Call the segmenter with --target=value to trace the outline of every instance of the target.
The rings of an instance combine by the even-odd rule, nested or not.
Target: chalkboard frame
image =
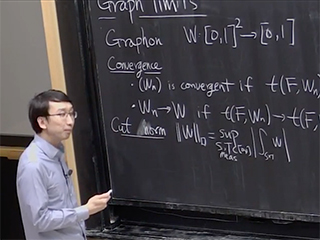
[[[216,214],[241,215],[242,216],[254,217],[292,221],[320,222],[320,214],[307,214],[272,211],[249,209],[228,208],[224,208],[204,206],[197,206],[182,204],[178,204],[167,202],[160,202],[140,201],[113,197],[111,204],[113,206],[118,206],[152,207],[166,209],[183,210],[187,210],[199,212],[206,212]],[[98,94],[101,90],[99,87],[98,74],[96,70],[93,66],[95,66],[95,61],[96,57],[94,52],[95,48],[93,41],[90,16],[90,11],[88,7],[88,0],[83,0],[83,6],[85,14],[84,18],[85,26],[86,39],[85,41],[90,50],[89,50],[87,58],[87,64],[91,66],[87,67],[90,71],[91,78],[88,78],[87,81],[92,81],[94,86],[91,93],[95,93],[89,97],[95,100],[92,101],[100,105],[96,108],[91,109],[93,110],[95,116],[93,117],[95,122],[94,131],[97,136],[101,136],[100,141],[101,146],[107,146],[107,137],[104,128],[103,117],[101,111],[102,100]],[[104,166],[105,172],[109,169],[107,160]],[[104,152],[105,157],[109,157],[107,152]],[[107,180],[107,185],[110,185],[110,179]],[[106,173],[104,175],[110,176],[110,174]]]
[[[269,219],[273,219],[285,221],[294,221],[311,222],[315,222],[320,223],[320,215],[314,214],[306,214],[286,212],[272,211],[259,210],[251,209],[227,208],[218,207],[200,206],[187,205],[183,204],[165,203],[154,203],[146,201],[140,201],[124,199],[114,198],[111,203],[112,205],[127,206],[142,207],[159,208],[163,209],[189,211],[208,213],[215,214],[230,215],[234,215],[238,216],[258,218]]]

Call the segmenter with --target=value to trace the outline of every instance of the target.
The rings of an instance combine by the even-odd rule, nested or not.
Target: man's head
[[[56,90],[48,90],[37,95],[30,101],[29,106],[29,119],[33,129],[37,134],[39,134],[48,141],[54,145],[58,144],[63,140],[67,139],[70,135],[74,125],[74,121],[77,115],[73,108],[72,102],[66,94],[60,91]]]

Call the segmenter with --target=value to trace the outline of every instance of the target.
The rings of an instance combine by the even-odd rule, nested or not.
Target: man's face
[[[73,128],[75,120],[73,117],[74,110],[72,104],[68,102],[49,102],[49,106],[48,113],[50,115],[43,119],[42,124],[43,132],[51,142],[55,144],[59,144],[60,142],[69,138]]]

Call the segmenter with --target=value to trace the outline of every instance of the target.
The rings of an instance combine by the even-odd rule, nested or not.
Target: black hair
[[[67,95],[63,92],[59,90],[50,89],[50,90],[45,91],[38,94],[29,102],[29,120],[33,129],[36,133],[41,133],[43,129],[39,127],[38,120],[37,122],[38,117],[47,117],[49,113],[48,114],[49,106],[49,102],[68,102],[72,104],[72,102]]]

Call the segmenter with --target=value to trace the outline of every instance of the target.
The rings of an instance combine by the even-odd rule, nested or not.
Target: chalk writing
[[[107,66],[110,71],[110,73],[117,73],[124,74],[128,73],[131,74],[135,74],[136,78],[139,79],[142,75],[142,73],[146,75],[151,74],[149,75],[157,74],[155,75],[161,74],[162,67],[160,65],[157,61],[153,62],[141,61],[118,61],[115,56],[110,56],[108,60],[107,61]]]
[[[205,82],[196,83],[186,82],[182,82],[180,85],[180,89],[184,91],[186,90],[190,90],[190,89],[203,92],[206,92],[206,96],[208,97],[212,97],[214,93],[219,92],[227,93],[230,92],[230,88],[236,84],[232,82],[231,82],[227,79],[226,78],[223,82],[203,83]]]
[[[141,30],[140,34],[141,35],[134,38],[128,37],[129,38],[113,37],[117,34],[115,29],[111,29],[107,31],[105,38],[105,42],[107,46],[112,47],[116,46],[119,48],[123,48],[121,47],[128,48],[135,48],[137,53],[140,54],[140,50],[141,46],[145,47],[146,48],[151,48],[157,46],[162,46],[163,44],[160,38],[158,37],[147,37],[145,34],[144,28],[142,27],[139,29]]]
[[[227,16],[219,13],[219,3],[212,8],[207,8],[208,3],[195,0],[116,0],[112,1],[96,0],[95,5],[98,10],[97,25],[103,51],[99,56],[105,62],[100,72],[107,72],[108,76],[104,82],[111,90],[114,104],[113,111],[106,113],[111,134],[123,138],[130,138],[134,141],[156,140],[160,142],[167,141],[179,145],[195,146],[203,151],[215,151],[216,159],[235,162],[257,160],[277,162],[280,158],[290,164],[294,160],[293,147],[295,141],[292,137],[295,131],[312,136],[319,134],[320,120],[319,104],[320,94],[320,74],[318,68],[303,73],[304,68],[313,68],[308,66],[293,66],[283,67],[283,62],[279,62],[279,69],[275,67],[269,69],[270,58],[293,57],[303,46],[301,40],[307,32],[301,29],[303,19],[286,12],[279,17],[273,17],[263,14],[250,18],[242,12],[231,12]],[[122,97],[113,91],[118,92],[118,87],[128,95]],[[280,56],[268,52],[276,50]],[[315,41],[319,38],[309,38]]]
[[[124,137],[129,137],[145,139],[163,139],[166,135],[166,129],[160,126],[152,126],[150,122],[146,122],[146,120],[142,119],[140,124],[137,128],[136,134],[132,134],[131,132],[131,128],[133,128],[132,124],[129,117],[125,117],[127,118],[123,121],[120,121],[119,117],[116,116],[112,118],[111,123],[111,129],[114,133],[119,134]]]
[[[270,45],[271,40],[275,43],[281,40],[285,41],[286,39],[289,46],[295,46],[295,19],[288,18],[285,24],[281,24],[278,32],[276,33],[271,30],[269,22],[260,22],[260,31],[253,31],[245,32],[244,27],[241,22],[241,18],[235,18],[234,23],[227,24],[222,30],[217,29],[210,24],[206,25],[200,28],[196,24],[191,28],[185,27],[184,25],[182,29],[188,43],[191,44],[197,44],[199,36],[203,37],[202,38],[202,42],[207,46],[224,45],[230,45],[234,48],[238,48],[239,46],[240,39],[251,39],[259,41],[260,45],[265,46]]]
[[[162,88],[162,84],[160,79],[159,77],[151,78],[145,78],[141,77],[139,80],[138,87],[139,85],[139,90],[144,93],[145,92],[150,91],[154,91],[158,93],[160,93]]]
[[[165,128],[164,128],[160,126],[152,126],[150,122],[148,122],[144,119],[143,118],[138,127],[137,134],[135,135],[140,136],[166,136],[166,132]]]
[[[319,124],[319,113],[314,110],[308,110],[305,108],[299,109],[296,107],[286,114],[282,113],[276,113],[270,110],[269,104],[265,104],[264,108],[251,109],[244,106],[239,106],[235,105],[227,106],[221,113],[225,118],[227,120],[233,123],[240,122],[244,124],[250,123],[253,124],[262,123],[269,126],[276,120],[280,122],[290,121],[294,127],[300,128],[304,130],[308,129],[312,129],[314,131],[318,130]]]
[[[320,99],[320,89],[319,85],[320,81],[320,74],[317,74],[317,78],[309,79],[305,79],[303,78],[299,80],[294,76],[288,76],[282,75],[278,77],[275,75],[272,76],[271,81],[265,84],[265,85],[269,87],[272,92],[275,93],[279,92],[283,95],[292,94],[296,94],[307,93],[313,96],[317,99]]]
[[[266,145],[267,140],[272,143],[275,149],[279,148],[283,148],[285,152],[287,158],[287,162],[291,162],[291,158],[286,137],[285,131],[286,130],[282,129],[282,136],[269,137],[269,135],[265,129],[261,128],[257,129],[259,130],[255,134],[253,128],[250,128],[251,134],[251,143],[244,144],[239,141],[240,134],[237,130],[233,130],[219,129],[219,140],[215,144],[219,153],[220,158],[233,161],[238,161],[240,155],[244,155],[247,157],[256,159],[260,157],[267,161],[270,160],[275,160],[275,155],[271,150],[267,150]],[[268,146],[272,146],[269,143]]]
[[[97,0],[97,5],[99,9],[109,14],[114,14],[111,16],[101,16],[97,18],[100,20],[115,20],[116,18],[115,16],[117,12],[123,13],[124,12],[129,15],[130,23],[133,24],[134,22],[134,13],[142,19],[159,18],[181,18],[208,17],[204,14],[176,14],[182,11],[191,12],[198,10],[198,4],[196,0],[152,0],[148,1],[136,0],[119,0],[115,1],[111,0]],[[143,14],[148,6],[143,5],[149,5],[152,4],[153,14],[145,15]],[[170,13],[163,16],[163,14],[157,15],[161,13]]]
[[[154,12],[157,13],[163,12],[170,11],[178,12],[182,7],[183,10],[187,10],[188,8],[192,8],[192,10],[196,10],[198,7],[198,5],[195,0],[185,0],[181,1],[175,0],[153,0],[153,2]]]
[[[203,136],[200,135],[199,126],[197,123],[188,124],[184,124],[176,123],[176,134],[177,140],[180,144],[183,140],[188,140],[190,139],[194,141],[194,143],[199,144],[203,146],[207,146],[207,139]]]
[[[124,12],[128,12],[131,24],[132,22],[133,24],[133,12],[140,12],[138,11],[144,12],[144,8],[141,0],[120,0],[116,1],[110,0],[97,0],[97,5],[101,10],[106,11],[110,13]],[[112,19],[115,17],[100,17],[100,19]]]

